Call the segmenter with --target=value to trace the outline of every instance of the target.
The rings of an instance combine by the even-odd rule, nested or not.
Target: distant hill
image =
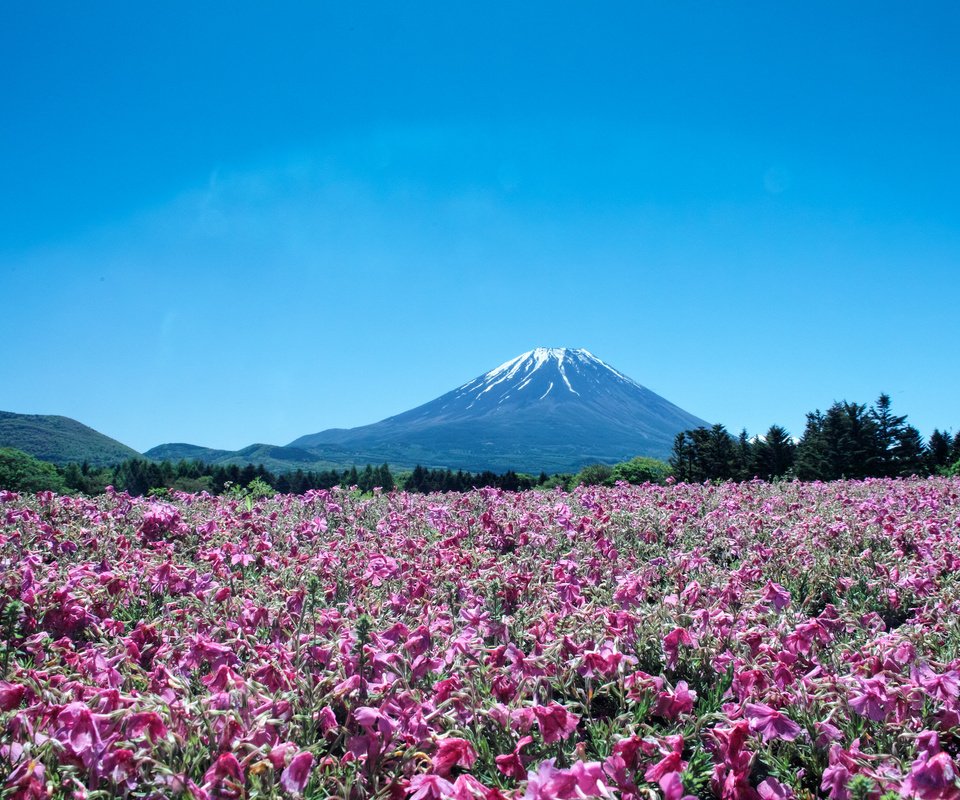
[[[365,464],[367,461],[349,460],[342,456],[338,448],[332,448],[333,453],[314,452],[298,448],[261,444],[254,444],[236,451],[221,450],[183,443],[160,444],[144,454],[151,460],[176,462],[197,460],[211,465],[226,466],[262,465],[268,470],[275,473],[293,472],[299,469],[306,471],[319,471]]]
[[[151,460],[158,461],[178,462],[182,460],[191,461],[200,461],[206,463],[216,463],[219,459],[231,456],[233,451],[222,450],[184,443],[169,443],[159,445],[146,451],[144,455]]]
[[[86,462],[93,466],[103,466],[118,463],[131,458],[144,458],[137,451],[71,418],[53,415],[31,415],[0,411],[0,447],[12,447],[43,461],[64,465],[71,462],[80,463]]]
[[[288,446],[330,456],[330,447],[355,456],[355,463],[419,464],[476,470],[538,472],[575,471],[592,462],[615,463],[638,455],[667,458],[677,432],[709,424],[645,388],[584,349],[537,348],[515,358],[424,405],[373,424],[351,429],[331,429],[298,438]]]

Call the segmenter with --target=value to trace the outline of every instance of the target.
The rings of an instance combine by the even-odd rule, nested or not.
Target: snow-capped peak
[[[493,396],[503,399],[509,392],[521,392],[534,383],[540,400],[544,398],[555,388],[580,397],[582,390],[589,390],[591,384],[596,384],[605,375],[633,386],[637,384],[583,348],[555,348],[537,347],[503,363],[490,371],[459,388],[456,392],[461,396],[471,396],[472,403]]]

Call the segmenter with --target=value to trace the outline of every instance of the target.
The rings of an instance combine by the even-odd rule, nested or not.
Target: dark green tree
[[[905,429],[906,415],[894,415],[891,409],[891,400],[888,394],[881,393],[875,405],[870,411],[869,415],[876,425],[877,450],[876,459],[869,473],[880,477],[890,477],[900,474],[900,467],[897,463],[896,450],[899,440]]]
[[[923,439],[918,429],[911,425],[904,425],[898,432],[892,452],[892,460],[896,470],[894,476],[910,476],[928,474],[924,458],[925,451]]]
[[[722,424],[715,424],[710,430],[703,449],[703,462],[707,480],[729,480],[735,477],[737,470],[737,460],[736,441]]]
[[[754,467],[756,475],[765,480],[771,480],[782,477],[792,470],[796,456],[796,446],[786,429],[778,425],[772,425],[763,437],[754,444]]]
[[[739,481],[746,481],[752,479],[756,474],[754,463],[755,458],[754,451],[757,443],[751,442],[747,429],[743,428],[737,438],[736,447],[734,477]]]
[[[674,439],[671,455],[668,462],[675,478],[681,482],[692,482],[693,460],[692,439],[689,431],[684,431],[677,434]]]
[[[935,429],[931,435],[927,445],[924,457],[927,469],[930,473],[935,474],[939,472],[950,464],[951,438],[948,433]]]

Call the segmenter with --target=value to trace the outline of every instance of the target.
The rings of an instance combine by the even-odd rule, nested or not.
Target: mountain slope
[[[332,446],[366,454],[366,460],[403,464],[418,463],[468,469],[573,471],[588,463],[620,461],[638,455],[666,458],[677,432],[708,424],[637,383],[583,349],[538,348],[521,355],[426,404],[374,424],[351,429],[332,429],[298,438],[289,445],[319,453]]]
[[[91,466],[103,466],[118,463],[131,458],[142,458],[141,454],[131,448],[68,417],[52,415],[29,415],[0,411],[0,446],[15,448],[40,460],[60,464],[88,462]]]

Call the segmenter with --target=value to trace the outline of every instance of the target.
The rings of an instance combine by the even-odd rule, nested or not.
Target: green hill
[[[145,452],[147,458],[157,461],[197,460],[207,464],[222,466],[262,465],[268,470],[275,473],[286,473],[301,469],[305,471],[317,471],[337,468],[341,469],[366,462],[362,460],[349,460],[335,447],[329,448],[330,452],[317,452],[298,448],[277,446],[266,444],[254,444],[237,451],[221,450],[183,443],[167,443],[155,447]]]
[[[118,463],[131,458],[143,458],[141,454],[129,447],[70,418],[53,415],[29,415],[0,411],[0,447],[14,448],[43,461],[61,464],[86,462],[93,466],[103,466]]]
[[[167,461],[175,463],[181,460],[192,461],[199,461],[210,464],[219,463],[223,459],[234,455],[233,451],[222,450],[184,443],[165,443],[147,450],[144,454],[147,458],[156,461]]]

